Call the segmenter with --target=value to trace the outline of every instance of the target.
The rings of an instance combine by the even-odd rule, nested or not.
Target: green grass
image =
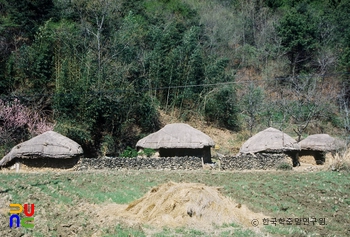
[[[234,172],[202,171],[145,171],[111,171],[48,173],[0,173],[0,202],[22,203],[35,203],[36,213],[38,219],[33,230],[28,230],[21,228],[14,230],[8,228],[8,216],[2,214],[0,225],[0,236],[9,236],[10,231],[21,233],[28,233],[33,236],[53,236],[74,234],[90,236],[97,230],[102,231],[102,236],[144,236],[145,227],[126,227],[116,224],[114,228],[100,228],[96,222],[96,227],[89,222],[91,218],[88,210],[84,209],[84,203],[101,204],[105,202],[125,204],[141,197],[153,186],[170,181],[181,182],[199,182],[207,185],[223,187],[223,193],[246,205],[255,212],[261,212],[274,218],[289,218],[306,217],[326,218],[326,225],[322,226],[318,224],[307,226],[303,225],[299,226],[269,225],[263,226],[262,231],[273,236],[288,235],[298,236],[313,235],[329,235],[346,236],[350,234],[349,230],[350,216],[349,212],[350,198],[350,174],[334,172],[315,172],[311,173],[277,171],[273,172]],[[221,232],[216,233],[217,236],[256,236],[255,232],[233,223],[217,227]],[[164,229],[155,233],[154,236],[211,236],[211,233],[204,233],[202,230],[181,229]]]
[[[143,232],[139,230],[126,227],[122,227],[119,223],[115,228],[115,229],[111,231],[107,229],[106,229],[102,232],[106,233],[102,236],[107,237],[129,237],[131,236],[144,237],[146,236]]]
[[[276,226],[269,225],[265,227],[265,231],[269,233],[269,234],[273,234],[277,236],[301,236],[306,236],[306,232],[304,231],[300,228],[294,226],[288,227],[290,228],[286,227]]]

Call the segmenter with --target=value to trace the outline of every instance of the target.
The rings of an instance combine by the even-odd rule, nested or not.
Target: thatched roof
[[[169,124],[164,127],[158,131],[147,136],[137,142],[136,147],[141,148],[150,148],[154,149],[165,148],[191,148],[193,149],[198,148],[202,148],[206,146],[214,146],[215,144],[213,140],[209,136],[187,124],[179,123]]]
[[[313,134],[315,135],[311,135],[299,142],[300,145],[302,150],[306,150],[325,151],[334,151],[345,147],[345,143],[342,141],[334,138],[327,134]]]
[[[74,141],[60,134],[53,131],[48,131],[44,133],[33,138],[29,140],[19,144],[12,148],[10,152],[0,160],[0,166],[4,165],[8,162],[15,158],[71,158],[75,156],[84,153],[80,145]]]
[[[270,127],[258,133],[247,140],[242,146],[239,153],[253,153],[266,151],[267,152],[282,152],[287,151],[300,150],[300,145],[293,138],[279,130],[274,128]]]

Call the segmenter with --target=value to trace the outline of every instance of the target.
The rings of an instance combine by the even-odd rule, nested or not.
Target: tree
[[[8,62],[13,60],[11,53],[17,54],[21,48],[31,44],[35,37],[35,35],[41,24],[50,18],[54,12],[54,5],[52,0],[47,0],[39,1],[41,0],[27,1],[16,1],[2,0],[0,3],[0,73],[0,93],[7,93],[14,89],[13,84],[8,71]]]
[[[345,86],[342,92],[339,97],[339,104],[341,115],[343,122],[343,126],[345,131],[348,132],[350,131],[350,102],[346,97],[345,88],[346,88]]]
[[[224,86],[217,87],[213,89],[205,95],[204,102],[204,113],[205,117],[208,121],[216,123],[221,126],[223,126],[231,130],[239,130],[239,125],[237,117],[238,117],[238,108],[236,98],[236,93],[235,88],[231,85],[222,85]]]
[[[254,84],[250,83],[247,90],[246,94],[243,96],[242,101],[241,107],[242,109],[242,113],[246,115],[247,117],[247,122],[248,128],[251,136],[253,132],[253,128],[257,125],[257,121],[258,117],[264,110],[264,92],[262,88],[254,86]]]
[[[277,27],[278,34],[282,40],[282,45],[284,48],[290,62],[290,75],[295,76],[301,72],[310,69],[307,66],[307,64],[311,59],[313,55],[313,51],[316,50],[317,46],[316,34],[317,30],[315,22],[311,14],[306,5],[301,5],[297,8],[291,8],[285,15],[281,20],[279,25]]]
[[[157,95],[165,109],[177,107],[181,109],[190,109],[196,106],[196,101],[203,88],[194,86],[200,84],[204,81],[204,77],[205,63],[203,59],[203,49],[198,42],[200,35],[200,27],[193,26],[186,30],[183,30],[183,24],[176,22],[172,22],[162,30],[163,26],[153,29],[149,32],[150,36],[155,40],[153,48],[146,63],[151,82],[150,87],[168,88],[165,90],[160,90]]]
[[[334,5],[334,13],[330,16],[333,20],[333,24],[335,27],[335,33],[334,38],[337,40],[333,43],[338,50],[339,58],[338,62],[341,70],[345,72],[345,73],[342,77],[344,83],[345,89],[345,98],[348,102],[350,99],[350,41],[350,28],[349,30],[350,21],[349,17],[350,11],[350,1],[339,1],[339,3]]]
[[[89,156],[95,156],[99,153],[104,155],[108,146],[108,153],[115,155],[127,145],[132,146],[138,140],[140,132],[154,131],[159,127],[158,115],[153,102],[148,93],[143,90],[147,85],[146,75],[144,73],[144,62],[139,57],[139,50],[144,50],[143,46],[145,33],[143,18],[130,12],[119,19],[114,13],[118,10],[115,5],[111,6],[112,1],[92,1],[77,1],[75,7],[81,18],[80,24],[70,21],[64,20],[52,26],[55,37],[54,47],[55,51],[55,76],[56,80],[55,95],[55,114],[58,122],[57,126],[64,134],[68,134],[82,145]],[[79,127],[71,125],[79,121]]]
[[[19,99],[15,99],[12,101],[6,102],[0,99],[0,142],[1,146],[5,146],[5,150],[10,147],[17,143],[22,142],[27,139],[53,129],[53,124],[47,122],[45,118],[40,115],[40,111],[32,110],[20,103]],[[5,154],[0,154],[0,156],[3,155]]]
[[[296,126],[294,130],[298,137],[297,141],[300,141],[302,135],[306,130],[311,123],[315,123],[321,121],[329,121],[335,116],[336,108],[329,103],[337,97],[335,90],[332,86],[325,83],[321,83],[320,78],[311,76],[304,76],[302,80],[299,78],[292,78],[291,88],[292,95],[295,99],[290,101],[288,105],[289,109],[289,114],[293,119]]]

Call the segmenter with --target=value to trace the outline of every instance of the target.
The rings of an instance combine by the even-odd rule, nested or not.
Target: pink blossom
[[[48,123],[45,118],[41,117],[37,111],[33,111],[21,104],[19,100],[15,98],[12,103],[7,102],[7,103],[0,99],[0,143],[6,143],[12,140],[18,140],[15,134],[16,131],[27,131],[32,136],[34,136],[53,129],[53,124]]]

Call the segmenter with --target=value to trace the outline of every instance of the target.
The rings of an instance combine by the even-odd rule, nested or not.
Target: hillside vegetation
[[[170,114],[180,121],[201,121],[211,126],[249,135],[269,126],[277,127],[300,139],[307,134],[314,132],[345,136],[350,128],[349,108],[350,84],[350,2],[346,0],[252,0],[248,1],[238,0],[205,0],[201,1],[189,0],[44,0],[20,1],[0,0],[0,156],[8,151],[13,145],[48,129],[55,130],[73,139],[82,145],[87,156],[106,155],[117,155],[128,146],[133,147],[138,139],[162,127],[160,113]]]

